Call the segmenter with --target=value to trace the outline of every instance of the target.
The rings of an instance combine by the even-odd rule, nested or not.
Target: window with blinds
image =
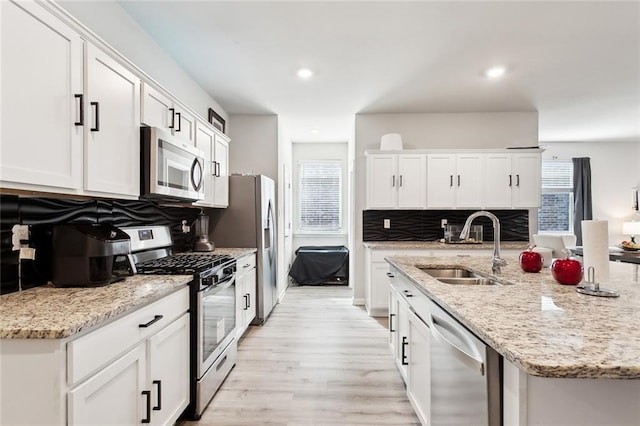
[[[542,195],[541,206],[538,211],[538,233],[573,233],[573,164],[571,160],[551,160],[549,161],[542,161],[541,178],[541,183]]]
[[[342,162],[338,160],[303,160],[298,163],[298,210],[297,227],[299,232],[340,232],[342,228]]]

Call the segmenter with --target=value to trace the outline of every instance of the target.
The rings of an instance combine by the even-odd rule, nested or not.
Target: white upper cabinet
[[[83,99],[83,41],[77,33],[34,3],[1,1],[0,6],[0,33],[2,70],[0,87],[1,99],[0,129],[1,133],[0,174],[3,188],[36,185],[49,187],[49,191],[74,192],[82,188],[82,164],[83,120],[81,107]]]
[[[515,153],[511,150],[410,150],[399,153],[379,151],[367,152],[366,209],[395,209],[399,208],[416,209],[472,209],[491,208],[495,209],[528,208],[540,207],[541,187],[541,150],[531,149]]]
[[[432,208],[478,208],[482,207],[484,191],[482,183],[484,169],[483,154],[474,153],[427,154],[427,207]]]
[[[512,189],[514,181],[511,170],[512,164],[512,154],[506,153],[491,153],[486,155],[485,160],[486,171],[484,184],[485,188],[485,208],[510,208],[512,204]]]
[[[485,196],[485,208],[535,208],[540,206],[541,200],[541,157],[539,153],[505,154],[494,153],[486,155]]]
[[[214,175],[214,206],[219,207],[228,207],[229,201],[229,139],[217,133],[215,134],[214,153],[215,166]]]
[[[523,208],[540,207],[541,203],[541,158],[540,154],[534,153],[523,154],[514,154],[512,158],[512,171],[515,177],[513,190],[512,205],[516,208]]]
[[[426,206],[426,156],[422,154],[408,154],[372,154],[367,156],[367,205],[369,209],[384,208],[420,209]]]
[[[113,194],[139,196],[140,186],[140,81],[137,76],[98,48],[87,43],[87,100],[85,123],[88,131],[85,143],[85,190]]]
[[[204,153],[205,157],[204,183],[205,187],[205,199],[193,204],[197,206],[218,207],[228,207],[229,188],[228,165],[228,149],[229,139],[217,133],[212,126],[206,125],[200,121],[196,121],[196,138],[195,136],[196,147]]]
[[[142,89],[141,96],[142,100],[140,122],[144,125],[151,127],[157,127],[172,133],[177,138],[192,145],[196,145],[196,136],[197,130],[195,117],[187,111],[185,107],[174,101],[168,96],[153,87],[149,84],[142,82]]]

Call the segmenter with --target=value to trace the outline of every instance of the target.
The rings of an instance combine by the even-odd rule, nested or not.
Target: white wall
[[[208,108],[212,108],[224,118],[228,118],[227,114],[219,104],[182,69],[124,10],[116,1],[57,1],[58,4],[117,51],[137,66],[182,102],[206,119],[208,115]]]
[[[278,166],[278,116],[271,114],[253,114],[245,115],[230,115],[231,124],[227,133],[231,137],[230,150],[230,172],[234,174],[250,173],[267,175],[277,182],[279,173]]]
[[[348,145],[346,141],[343,143],[292,143],[292,186],[293,226],[294,232],[292,246],[294,251],[301,246],[313,245],[317,246],[322,245],[342,245],[347,246],[347,231],[349,226],[347,201],[348,199],[348,171],[349,167],[348,158]],[[342,174],[343,190],[342,195],[343,211],[342,216],[343,232],[338,234],[301,234],[297,232],[295,223],[298,213],[298,189],[297,185],[298,179],[298,162],[301,160],[341,160],[343,165]]]
[[[455,113],[449,114],[437,113],[387,114],[357,114],[355,120],[355,171],[354,204],[355,225],[353,246],[351,251],[353,264],[350,274],[352,284],[354,288],[354,304],[364,304],[365,271],[364,266],[364,248],[362,244],[362,212],[365,206],[366,172],[364,151],[379,149],[380,139],[384,133],[398,133],[402,135],[404,149],[498,149],[510,147],[538,146],[538,112],[508,112],[506,113]]]
[[[631,220],[633,213],[631,208],[632,202],[632,188],[640,188],[640,142],[584,142],[580,143],[572,142],[545,143],[546,148],[542,159],[556,159],[566,160],[576,157],[590,157],[592,181],[593,215],[595,219],[608,221],[609,235],[609,245],[619,244],[622,240],[630,238],[621,234],[622,222]]]

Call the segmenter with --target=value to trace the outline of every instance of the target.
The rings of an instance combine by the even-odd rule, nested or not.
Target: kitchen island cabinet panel
[[[35,3],[2,1],[0,5],[1,33],[2,48],[1,53],[2,70],[0,87],[2,100],[0,126],[2,144],[0,156],[0,178],[3,186],[20,188],[26,184],[47,187],[52,191],[72,193],[82,189],[82,148],[84,127],[81,115],[83,98],[83,39],[74,31]]]

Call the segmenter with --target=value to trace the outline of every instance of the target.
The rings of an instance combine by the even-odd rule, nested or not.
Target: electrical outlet
[[[441,219],[441,228],[445,228],[448,223],[448,220],[446,219]]]
[[[384,219],[383,224],[384,229],[390,229],[390,219]]]

